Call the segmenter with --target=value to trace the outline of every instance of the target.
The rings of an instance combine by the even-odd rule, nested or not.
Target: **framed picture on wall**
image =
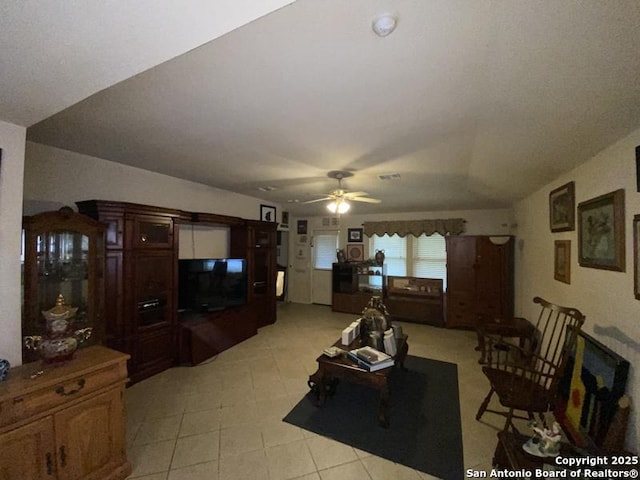
[[[556,240],[554,243],[554,278],[559,281],[569,284],[571,283],[570,279],[571,267],[570,259],[571,255],[571,240]]]
[[[348,242],[362,242],[363,240],[363,228],[348,228]]]
[[[265,205],[261,205],[260,208],[260,220],[268,222],[276,222],[276,207],[272,206]]]
[[[364,248],[363,244],[347,244],[346,253],[347,251],[347,260],[352,261],[360,262],[364,260]]]
[[[633,219],[633,230],[634,252],[634,294],[635,298],[640,300],[640,257],[639,259],[640,252],[640,215],[635,215]]]
[[[636,166],[636,174],[637,192],[640,192],[640,146],[636,146],[635,150]]]
[[[289,212],[285,211],[283,211],[282,214],[281,223],[280,227],[285,228],[289,228]]]
[[[620,189],[578,204],[578,244],[579,264],[584,267],[621,271],[625,271],[625,247],[624,202],[624,190]]]
[[[557,188],[550,192],[549,197],[550,228],[552,232],[571,231],[575,230],[575,187],[574,182],[570,182]]]

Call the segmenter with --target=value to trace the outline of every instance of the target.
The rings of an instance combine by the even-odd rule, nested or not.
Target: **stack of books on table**
[[[352,360],[358,363],[360,367],[372,372],[393,366],[394,362],[393,358],[387,354],[379,351],[369,346],[359,348],[349,351],[347,355]]]

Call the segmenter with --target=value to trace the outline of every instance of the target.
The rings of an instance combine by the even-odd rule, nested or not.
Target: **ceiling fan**
[[[349,201],[354,201],[370,203],[381,203],[381,200],[367,197],[368,193],[366,192],[349,192],[343,189],[341,183],[342,179],[353,176],[353,173],[348,171],[331,171],[326,175],[330,178],[336,179],[338,182],[338,188],[332,191],[322,198],[306,201],[305,204],[331,200],[327,205],[328,210],[334,213],[342,214],[347,212],[350,207]]]

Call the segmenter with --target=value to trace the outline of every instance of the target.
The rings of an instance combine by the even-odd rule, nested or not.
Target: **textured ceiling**
[[[327,171],[347,169],[355,173],[342,186],[382,199],[382,204],[354,204],[356,213],[507,207],[640,126],[640,1],[578,1],[326,0],[299,0],[197,48],[100,91],[29,128],[27,137],[31,140],[285,204],[313,199],[337,187],[337,182],[326,177]],[[371,18],[387,10],[398,17],[397,30],[385,39],[375,36],[371,29]],[[323,204],[291,203],[286,207],[294,214],[322,214]],[[384,182],[377,175],[397,172],[401,179]],[[273,187],[265,193],[258,187]]]

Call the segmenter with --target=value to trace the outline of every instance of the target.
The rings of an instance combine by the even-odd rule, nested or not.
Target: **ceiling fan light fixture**
[[[350,204],[347,202],[343,200],[336,200],[338,201],[333,201],[327,204],[327,209],[332,213],[344,214],[344,213],[348,212],[350,208]]]

